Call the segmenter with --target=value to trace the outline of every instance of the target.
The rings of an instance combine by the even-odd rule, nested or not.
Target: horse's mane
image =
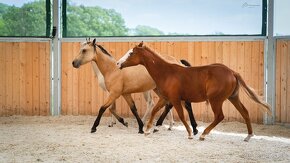
[[[110,57],[112,57],[112,56],[103,46],[96,44],[97,47],[98,45],[98,47],[102,52]],[[86,44],[90,44],[93,42],[91,41],[87,41]],[[94,45],[94,50],[96,50],[96,48],[94,44],[93,47]]]
[[[109,54],[109,53],[103,46],[96,44],[101,50],[103,53],[111,57],[113,56]]]

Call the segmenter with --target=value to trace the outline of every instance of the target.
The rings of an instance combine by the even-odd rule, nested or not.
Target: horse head
[[[94,60],[96,53],[96,39],[95,39],[92,41],[89,40],[91,39],[86,40],[86,42],[82,43],[78,56],[77,55],[75,59],[74,59],[72,63],[73,67],[78,68],[82,65],[87,63],[93,60]]]
[[[136,46],[131,50],[130,50],[118,61],[117,65],[118,65],[120,69],[127,67],[134,66],[140,64],[142,64],[142,58],[141,54],[145,51],[142,50],[144,49],[143,45],[143,41]]]

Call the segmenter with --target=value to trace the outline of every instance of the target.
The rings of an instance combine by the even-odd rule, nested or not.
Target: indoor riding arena
[[[0,162],[7,163],[56,162],[245,162],[290,162],[290,0],[202,0],[171,0],[167,1],[159,0],[134,1],[130,0],[117,1],[113,0],[86,1],[78,0],[25,0],[21,1],[1,0],[0,5]]]

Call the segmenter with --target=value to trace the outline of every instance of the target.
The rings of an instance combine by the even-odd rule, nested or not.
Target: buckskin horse
[[[193,102],[200,102],[205,101],[209,102],[214,113],[214,120],[204,131],[200,136],[200,140],[204,140],[206,135],[220,122],[225,118],[222,109],[223,102],[228,99],[235,107],[243,117],[246,123],[248,131],[248,136],[243,140],[248,142],[253,135],[253,132],[248,112],[247,110],[240,100],[239,95],[239,88],[242,87],[247,95],[255,102],[261,105],[264,111],[271,115],[271,110],[268,104],[260,100],[253,90],[247,86],[245,82],[239,74],[226,66],[218,63],[209,65],[194,67],[184,67],[174,64],[169,63],[164,60],[155,52],[148,47],[144,46],[142,41],[139,45],[134,47],[132,53],[124,62],[120,64],[120,69],[141,64],[145,67],[155,82],[160,94],[174,106],[178,114],[188,133],[188,138],[192,139],[192,132],[185,120],[182,106],[181,105],[181,100]],[[155,107],[153,108],[150,119],[145,130],[145,135],[150,134],[150,130],[155,115],[160,108],[157,103]]]

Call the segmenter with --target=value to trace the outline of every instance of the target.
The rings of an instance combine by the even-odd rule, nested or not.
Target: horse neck
[[[107,55],[101,52],[99,52],[96,57],[95,60],[94,60],[98,67],[100,71],[104,77],[117,69],[118,69],[116,62],[116,60],[114,58]]]
[[[146,68],[149,73],[156,83],[158,84],[158,79],[160,79],[160,76],[167,76],[166,74],[171,72],[167,70],[169,68],[171,64],[168,63],[157,54],[156,55],[153,51],[146,49],[144,56],[143,62],[144,62],[143,64]],[[156,71],[157,70],[159,71]]]

